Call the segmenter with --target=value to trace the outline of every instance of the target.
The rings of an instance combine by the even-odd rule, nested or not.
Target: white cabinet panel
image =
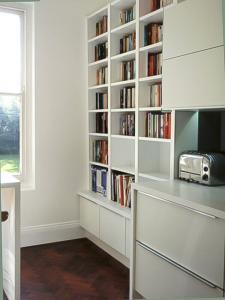
[[[125,234],[126,236],[125,229],[125,218],[121,216],[102,207],[100,207],[100,239],[122,254],[125,255]]]
[[[135,268],[136,272],[135,281],[135,289],[142,295],[147,299],[162,300],[166,299],[187,298],[197,297],[201,298],[205,298],[209,297],[214,298],[219,297],[223,297],[223,292],[216,288],[211,287],[205,283],[195,278],[181,270],[176,266],[173,265],[168,262],[145,249],[137,244],[136,249],[136,263]]]
[[[126,219],[126,257],[130,258],[130,250],[131,244],[130,246],[131,240],[131,229],[130,220]]]
[[[136,239],[145,244],[181,265],[222,288],[224,281],[224,245],[225,225],[223,220],[209,217],[198,212],[194,212],[184,207],[169,203],[162,199],[155,198],[138,192],[137,201],[137,210]]]
[[[80,197],[80,225],[86,230],[97,237],[99,237],[99,206],[93,202],[86,199],[87,198]]]
[[[222,4],[222,0],[187,0],[182,3],[165,10],[164,19],[164,29],[163,54],[165,59],[178,56],[219,46],[224,45],[223,36],[223,27]]]
[[[224,46],[217,48],[184,56],[163,61],[163,106],[166,108],[177,108],[217,106],[225,106],[225,84],[224,61]]]

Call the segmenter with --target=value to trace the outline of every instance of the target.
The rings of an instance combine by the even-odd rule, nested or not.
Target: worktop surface
[[[157,197],[188,207],[219,218],[225,219],[225,186],[213,187],[204,186],[199,184],[191,183],[179,180],[172,180],[170,181],[150,181],[147,183],[136,183],[132,185],[134,189],[151,195]]]

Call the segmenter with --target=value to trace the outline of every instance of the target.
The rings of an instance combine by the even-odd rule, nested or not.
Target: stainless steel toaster
[[[179,158],[179,178],[185,180],[194,182],[210,186],[225,185],[225,155],[220,153],[200,153],[193,151],[188,151],[181,154]]]

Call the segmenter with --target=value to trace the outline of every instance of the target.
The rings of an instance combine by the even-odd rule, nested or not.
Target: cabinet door
[[[166,60],[163,63],[163,106],[166,108],[181,108],[200,107],[225,106],[225,87],[224,58],[224,46],[172,59]]]
[[[186,268],[222,288],[224,283],[224,247],[225,225],[224,221],[178,205],[168,202],[164,199],[157,198],[140,193],[138,193],[137,200],[137,212],[136,239],[153,249],[157,251]]]
[[[130,220],[128,219],[126,219],[126,257],[130,258],[130,250],[131,244],[130,246],[131,238],[131,229]]]
[[[216,288],[203,281],[194,277],[180,269],[179,266],[170,263],[164,259],[149,251],[137,244],[136,249],[135,279],[135,289],[143,296],[147,299],[162,300],[166,299],[187,298],[205,298],[209,297],[214,298],[219,297],[223,297],[223,293],[222,290]]]
[[[125,218],[121,216],[102,207],[100,207],[100,239],[113,248],[124,255],[125,255]]]
[[[164,32],[163,51],[164,59],[175,57],[219,46],[224,45],[223,36],[223,25],[222,4],[222,0],[187,0],[182,3],[165,10],[164,21]]]
[[[80,197],[80,225],[86,230],[92,234],[99,238],[99,206],[93,202],[86,199],[87,198]]]

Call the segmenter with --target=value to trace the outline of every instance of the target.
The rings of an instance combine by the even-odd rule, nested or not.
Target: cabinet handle
[[[2,211],[1,214],[1,222],[4,222],[8,220],[9,214],[7,211]]]
[[[206,213],[203,212],[189,207],[178,203],[176,203],[172,201],[160,198],[143,192],[137,192],[140,194],[153,198],[157,200],[159,200],[166,203],[169,203],[175,206],[181,207],[192,212],[208,217],[212,219],[216,219],[217,217],[213,215]]]
[[[212,288],[216,288],[218,287],[207,280],[203,278],[195,273],[184,267],[174,261],[170,259],[146,245],[141,242],[137,241],[137,244],[141,247],[155,255],[160,258],[174,266],[181,270],[189,275],[190,275],[198,280]]]

